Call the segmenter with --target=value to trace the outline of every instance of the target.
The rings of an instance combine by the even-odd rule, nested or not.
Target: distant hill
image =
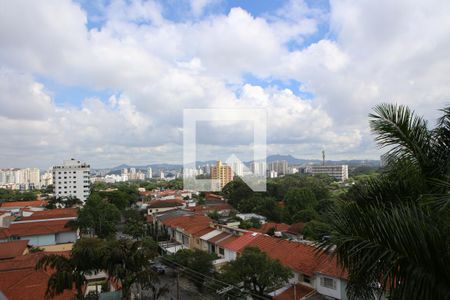
[[[120,174],[121,170],[125,168],[133,168],[144,171],[150,166],[154,171],[163,170],[169,171],[170,170],[182,170],[182,164],[170,164],[160,163],[156,164],[142,165],[141,166],[135,165],[131,165],[123,164],[116,166],[112,168],[95,169],[92,171],[103,171],[107,170],[109,174]],[[289,165],[302,165],[319,164],[323,161],[316,159],[300,159],[295,157],[291,155],[286,155],[277,154],[273,155],[269,155],[267,158],[267,164],[275,161],[286,160]],[[335,165],[342,164],[346,164],[350,166],[374,166],[376,167],[380,165],[380,160],[342,160],[336,161],[326,160],[326,164],[331,164]],[[208,161],[197,161],[197,166],[212,165],[216,163],[215,159]],[[251,161],[247,161],[249,162],[245,162],[246,165],[250,165]]]

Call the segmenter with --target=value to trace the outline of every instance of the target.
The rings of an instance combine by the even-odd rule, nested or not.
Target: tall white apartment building
[[[265,161],[253,161],[251,165],[251,170],[255,176],[266,176],[267,169],[267,165]]]
[[[72,196],[77,198],[84,202],[86,201],[90,193],[90,165],[86,164],[74,159],[64,161],[62,165],[54,166],[53,169],[53,179],[56,197],[65,197]]]
[[[235,176],[237,176],[242,177],[244,174],[244,164],[240,162],[234,162],[230,165],[232,169],[232,172],[233,170]]]
[[[269,171],[273,171],[277,172],[278,175],[284,175],[288,174],[288,162],[285,160],[281,160],[279,161],[274,161],[269,164]]]
[[[46,171],[42,176],[41,174],[41,186],[48,186],[53,184],[53,170],[51,167],[50,169]]]
[[[306,169],[306,173],[310,173],[314,175],[321,174],[329,175],[329,176],[333,177],[339,181],[344,181],[348,179],[348,165],[315,165],[311,166],[307,166]]]
[[[149,167],[147,169],[147,178],[151,179],[153,176],[152,169],[153,168]]]
[[[37,168],[11,168],[9,169],[0,169],[0,186],[2,186],[14,189],[21,189],[25,190],[30,189],[40,188],[40,170]]]

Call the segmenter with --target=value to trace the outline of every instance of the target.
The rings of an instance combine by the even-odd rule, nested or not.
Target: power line
[[[222,288],[228,287],[232,287],[238,289],[240,292],[242,288],[233,284],[228,283],[206,275],[173,261],[163,256],[160,257],[167,262],[172,263],[182,268],[182,269],[186,271],[186,270],[191,272],[191,279],[194,275],[203,277],[203,280],[208,279],[219,283],[224,287]],[[244,291],[244,293],[248,294],[257,298],[258,299],[268,299],[260,295],[254,293],[250,291]],[[217,293],[216,289],[214,291]],[[184,273],[187,274],[189,273]]]

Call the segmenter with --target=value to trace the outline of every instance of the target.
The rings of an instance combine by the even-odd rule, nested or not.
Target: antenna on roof
[[[324,167],[325,163],[325,151],[323,148],[322,153],[322,164]]]

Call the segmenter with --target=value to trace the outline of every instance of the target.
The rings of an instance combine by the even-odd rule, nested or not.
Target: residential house
[[[195,234],[209,227],[212,220],[206,216],[198,215],[183,215],[181,216],[177,216],[170,218],[165,219],[160,221],[162,227],[166,230],[173,240],[189,248],[195,248]]]
[[[0,260],[12,259],[16,257],[24,255],[28,253],[28,240],[18,240],[16,241],[12,241],[0,243]]]
[[[274,230],[275,233],[286,233],[290,226],[289,224],[282,223],[278,223],[268,222],[263,224],[258,228],[250,228],[249,231],[261,233],[266,234],[271,230]]]
[[[49,251],[53,251],[70,250],[72,245],[79,237],[79,231],[66,226],[69,221],[77,218],[76,210],[71,208],[67,208],[65,209],[57,209],[35,212],[30,216],[18,218],[5,228],[0,228],[0,242],[4,242],[14,240],[28,240],[30,246],[34,246],[43,248]]]
[[[43,255],[48,253],[42,252],[19,256],[13,259],[5,260],[0,261],[0,299],[17,300],[25,300],[46,299],[45,294],[46,293],[48,280],[52,273],[50,270],[36,270],[35,267],[37,260]],[[75,290],[67,290],[51,299],[56,300],[69,300],[74,298],[75,294]],[[68,255],[68,252],[58,254]]]

